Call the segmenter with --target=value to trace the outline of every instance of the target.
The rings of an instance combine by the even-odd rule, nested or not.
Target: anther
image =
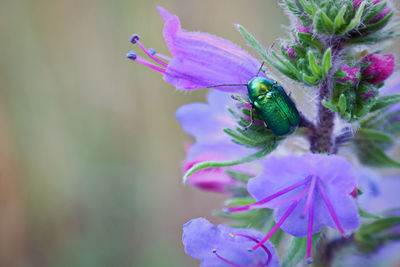
[[[126,56],[128,58],[134,60],[136,60],[137,56],[135,52],[133,51],[131,51],[127,53]]]
[[[314,261],[313,260],[311,257],[306,259],[306,264],[310,264]]]
[[[216,249],[212,249],[212,253],[216,253],[218,251]]]
[[[231,210],[230,212],[229,208],[224,208],[223,207],[222,212],[227,215],[231,214]]]
[[[153,57],[156,53],[156,50],[153,48],[149,48],[148,51]]]
[[[139,41],[140,37],[138,34],[133,34],[130,39],[130,41],[133,45],[134,44],[138,41]]]

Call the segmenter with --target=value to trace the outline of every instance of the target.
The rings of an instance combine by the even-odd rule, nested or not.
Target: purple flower
[[[362,61],[370,64],[366,69],[362,70],[362,74],[364,78],[368,79],[368,82],[375,85],[382,83],[385,80],[393,73],[395,66],[395,60],[393,55],[389,54],[385,55],[375,54],[370,54],[364,57]]]
[[[210,91],[207,97],[208,103],[193,103],[182,106],[176,112],[175,116],[180,123],[184,131],[195,138],[195,142],[190,148],[183,165],[183,171],[184,173],[195,164],[204,161],[224,161],[237,159],[254,153],[254,150],[245,147],[232,142],[230,136],[225,133],[223,129],[236,127],[236,122],[234,116],[226,109],[233,103],[230,94],[218,91]],[[244,185],[233,178],[224,171],[228,170],[237,171],[250,174],[254,174],[254,169],[248,164],[243,164],[225,168],[212,168],[198,171],[189,177],[188,182],[197,187],[204,190],[218,192],[227,192],[230,186]]]
[[[292,60],[296,60],[296,50],[290,46],[288,45],[286,45],[285,48],[286,53],[287,53]]]
[[[348,81],[351,81],[355,86],[356,84],[357,86],[359,77],[360,69],[358,66],[353,67],[347,66],[349,65],[345,65],[342,67],[342,71],[347,75],[346,77],[337,79],[338,82],[344,83]]]
[[[258,243],[264,235],[257,231],[249,229],[231,228],[223,225],[215,226],[203,218],[197,218],[191,220],[183,226],[183,235],[182,240],[185,248],[185,252],[190,256],[194,258],[202,261],[200,266],[205,267],[230,267],[234,266],[239,267],[267,267],[279,266],[279,260],[272,245],[268,242],[262,245],[260,250],[253,251],[249,250],[253,245]]]
[[[139,36],[135,34],[131,38],[131,43],[137,43],[143,50],[154,62],[154,64],[138,56],[133,52],[128,52],[127,57],[135,61],[145,65],[163,74],[165,81],[175,86],[180,89],[187,90],[199,89],[221,84],[240,84],[237,86],[222,86],[217,88],[218,90],[232,92],[245,93],[247,89],[245,84],[254,77],[260,67],[260,62],[238,46],[229,41],[207,33],[195,32],[187,31],[181,28],[180,22],[178,17],[170,13],[163,7],[156,7],[165,23],[163,33],[164,39],[171,53],[172,58],[157,53],[153,50],[149,51],[143,46],[139,40]]]
[[[325,156],[313,154],[306,154],[302,156],[270,157],[263,164],[264,169],[262,173],[249,181],[248,186],[248,192],[258,201],[248,206],[229,208],[231,212],[262,208],[270,208],[275,210],[274,215],[276,224],[264,238],[252,248],[256,249],[272,236],[279,228],[296,237],[307,237],[307,258],[311,257],[312,234],[321,231],[324,226],[328,226],[337,229],[344,235],[346,231],[357,229],[359,225],[358,211],[354,198],[350,195],[356,184],[356,174],[351,164],[344,158],[335,155]],[[304,217],[308,214],[308,218]]]
[[[313,27],[311,26],[303,26],[301,23],[297,28],[297,32],[306,33],[312,33],[313,29]]]

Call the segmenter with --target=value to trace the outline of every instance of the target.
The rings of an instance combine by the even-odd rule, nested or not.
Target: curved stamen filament
[[[223,257],[217,253],[216,249],[212,249],[214,250],[212,251],[216,256],[217,258],[226,263],[236,267],[248,267],[246,266],[240,265],[233,262]]]
[[[150,54],[151,54],[156,57],[160,59],[162,59],[168,62],[172,60],[172,58],[168,56],[155,52],[157,51],[153,48],[149,48],[148,50]]]
[[[130,59],[134,61],[144,65],[154,70],[163,74],[165,74],[165,69],[162,68],[153,64],[145,59],[141,57],[136,55],[133,51],[130,51],[126,56]]]
[[[280,191],[269,196],[264,199],[261,200],[249,205],[238,207],[229,208],[230,213],[231,212],[235,212],[248,210],[253,208],[257,208],[254,206],[258,206],[266,203],[284,194],[294,190],[295,189],[305,184],[309,181],[310,177],[308,177],[303,180],[295,184],[285,188]]]
[[[309,209],[310,207],[311,202],[313,197],[313,193],[315,188],[317,177],[313,176],[309,190],[309,194],[308,194],[306,202],[305,207],[301,215],[302,216],[304,217]]]
[[[309,205],[307,202],[305,212],[308,209],[308,224],[307,241],[306,258],[311,260],[312,246],[313,225],[314,209],[314,201],[315,195],[314,191],[315,183],[316,179],[313,179],[310,187],[310,191],[307,200],[308,203],[309,201]],[[307,203],[308,204],[308,208],[307,205]]]
[[[146,55],[159,64],[164,67],[167,67],[168,65],[168,64],[152,55],[139,40],[136,40],[136,42],[139,46],[146,54]]]
[[[345,235],[345,232],[341,225],[339,220],[334,210],[332,205],[329,200],[326,194],[320,181],[319,179],[318,182],[318,188],[325,203],[332,218],[338,229],[341,233],[343,235]]]
[[[261,246],[267,254],[268,256],[268,258],[265,264],[267,267],[270,262],[272,258],[272,254],[271,253],[267,247],[263,245],[261,245]],[[247,238],[257,243],[259,243],[259,239],[258,241],[256,238],[246,235],[238,234],[234,234],[235,236],[239,236]]]
[[[307,192],[310,192],[311,188],[311,186],[307,186],[306,188],[297,195],[293,197],[280,201],[277,201],[269,204],[268,203],[266,207],[270,208],[273,207],[278,206],[289,203],[299,200],[304,197]]]
[[[259,243],[252,248],[254,250],[260,247],[261,246],[277,231],[287,218],[293,211],[297,206],[299,204],[300,200],[298,200],[292,203],[292,204],[281,218],[278,222]]]

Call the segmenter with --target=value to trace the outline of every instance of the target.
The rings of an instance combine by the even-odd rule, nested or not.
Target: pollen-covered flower
[[[199,89],[222,84],[239,84],[239,86],[221,86],[216,89],[231,92],[245,92],[246,88],[244,85],[255,76],[261,64],[253,57],[238,46],[229,41],[207,33],[187,31],[181,28],[180,22],[178,17],[170,13],[163,7],[156,7],[165,23],[163,31],[164,39],[171,53],[172,57],[165,56],[161,54],[156,53],[155,50],[146,49],[139,40],[139,36],[135,34],[131,38],[131,42],[138,44],[153,62],[148,61],[143,58],[136,55],[133,51],[128,53],[127,57],[135,61],[145,65],[163,74],[164,80],[180,89],[187,90]]]
[[[371,64],[361,72],[364,79],[368,80],[369,83],[376,85],[381,83],[387,79],[393,72],[395,67],[395,60],[393,55],[389,54],[384,55],[376,54],[369,54],[361,61]]]
[[[207,97],[208,103],[193,103],[182,106],[176,112],[175,116],[180,123],[185,133],[191,135],[195,138],[195,142],[190,147],[183,165],[183,171],[184,173],[194,165],[201,162],[208,161],[225,161],[237,159],[251,154],[255,151],[232,142],[231,137],[223,131],[226,128],[236,128],[236,122],[233,116],[228,110],[232,103],[231,94],[214,90],[209,92]],[[226,192],[232,186],[244,185],[231,177],[225,170],[230,170],[250,174],[254,174],[254,170],[250,168],[247,164],[242,164],[226,168],[211,168],[198,171],[191,175],[188,180],[189,183],[203,190],[218,192]]]
[[[234,266],[239,267],[270,267],[279,266],[279,260],[272,245],[268,242],[263,243],[260,249],[256,251],[248,250],[253,246],[259,242],[264,235],[257,231],[249,229],[231,228],[224,225],[215,226],[203,218],[197,218],[190,221],[183,226],[183,235],[182,240],[185,248],[185,252],[190,256],[194,258],[202,261],[200,266],[205,267],[230,267]]]
[[[258,244],[253,247],[255,249],[259,247],[266,241],[280,228],[284,231],[296,237],[307,237],[307,258],[311,257],[312,234],[320,232],[325,225],[339,230],[343,235],[348,231],[356,229],[359,224],[358,212],[354,198],[350,195],[356,184],[356,174],[351,164],[345,159],[336,155],[326,156],[311,154],[306,154],[302,156],[270,157],[264,162],[262,173],[249,181],[248,186],[248,192],[258,201],[248,206],[229,208],[231,212],[262,208],[269,208],[274,210],[274,217],[276,224],[270,231]]]

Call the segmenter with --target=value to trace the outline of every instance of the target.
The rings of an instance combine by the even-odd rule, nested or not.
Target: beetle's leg
[[[255,120],[253,112],[253,106],[251,106],[250,113],[251,121],[249,125],[244,128],[245,132],[246,131],[254,124]]]
[[[250,104],[251,106],[251,103],[243,99],[238,95],[231,95],[231,98],[237,101],[241,102],[245,104]]]

